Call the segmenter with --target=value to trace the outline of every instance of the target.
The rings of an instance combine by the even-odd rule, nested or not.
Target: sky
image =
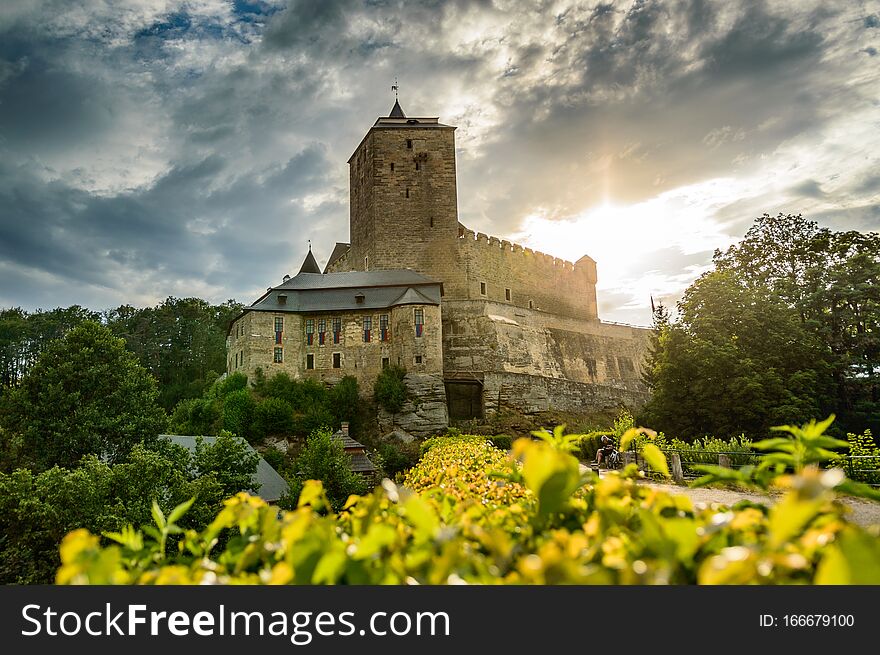
[[[798,213],[836,230],[880,231],[880,0],[792,1],[629,0],[609,3],[563,1],[225,0],[3,0],[0,4],[0,307],[47,308],[77,304],[100,310],[124,304],[153,305],[170,296],[251,303],[268,287],[297,272],[311,241],[318,263],[324,265],[336,241],[348,241],[348,157],[377,117],[390,112],[397,78],[402,109],[410,116],[435,116],[456,129],[459,220],[468,227],[574,261],[587,253],[597,261],[600,318],[641,325],[650,324],[650,298],[672,305],[692,281],[710,267],[713,250],[734,244],[762,213]]]

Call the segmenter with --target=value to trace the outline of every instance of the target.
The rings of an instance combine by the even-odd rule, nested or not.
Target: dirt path
[[[712,488],[693,488],[661,483],[646,482],[645,484],[661,489],[671,494],[677,493],[687,495],[695,503],[718,503],[730,506],[741,500],[749,500],[766,505],[775,503],[781,494],[765,494],[743,491]],[[880,524],[880,503],[849,497],[842,497],[838,500],[850,509],[848,520],[866,527]]]
[[[695,503],[717,503],[730,506],[741,500],[748,500],[766,505],[774,504],[782,494],[777,493],[765,494],[755,492],[703,487],[697,488],[645,481],[644,484],[657,488],[672,494],[680,494],[687,495]],[[848,519],[865,527],[873,525],[880,525],[880,503],[851,497],[841,497],[839,501],[848,507],[850,511],[848,515]],[[582,470],[586,470],[586,466],[581,464]],[[599,473],[604,476],[604,471]]]

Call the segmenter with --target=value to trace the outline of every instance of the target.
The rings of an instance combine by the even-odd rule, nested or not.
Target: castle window
[[[363,319],[363,338],[364,342],[371,342],[371,336],[372,318],[366,315]]]
[[[415,331],[416,337],[423,337],[424,314],[424,310],[420,308],[415,308],[414,313]]]
[[[281,344],[282,339],[283,325],[283,317],[275,317],[274,321],[275,335],[275,344]]]
[[[430,227],[434,228],[434,219],[432,216],[430,219]]]
[[[394,163],[390,163],[390,171],[394,173],[395,165]]]
[[[279,347],[274,348],[274,352],[273,363],[283,363],[283,348]]]
[[[511,290],[508,288],[506,288],[505,291],[505,297],[506,301],[511,301]]]
[[[532,309],[534,308],[534,304],[532,300],[529,300],[529,301],[528,305],[530,309]]]
[[[422,364],[423,360],[423,359],[422,355],[416,355],[414,358],[414,363],[417,364]]]
[[[383,314],[379,316],[380,339],[382,341],[389,341],[390,337],[390,333],[388,327],[388,318],[389,318],[387,314]]]
[[[382,368],[384,369],[389,368],[390,364],[390,358],[388,357],[383,357],[382,360]]]
[[[413,145],[412,139],[407,139],[406,141],[408,150],[409,149],[412,149]]]
[[[238,368],[239,364],[238,359],[238,354],[236,351],[235,356],[235,368]]]
[[[325,341],[326,327],[326,319],[322,318],[318,320],[318,341],[319,345],[324,345]]]
[[[408,198],[410,197],[410,191],[409,187],[406,187],[405,192],[405,197]]]
[[[339,344],[340,342],[342,322],[341,318],[332,318],[333,342],[335,344]]]
[[[314,354],[310,353],[306,355],[306,369],[308,370],[312,370],[315,368],[314,361]]]
[[[420,171],[420,162],[416,161],[415,164],[415,169],[416,171]]]
[[[243,366],[243,351],[240,351],[239,356],[239,361],[241,366]]]
[[[307,345],[313,345],[314,337],[314,330],[315,328],[314,319],[306,319],[306,333]]]
[[[333,369],[337,369],[341,368],[341,353],[333,353],[332,363]]]
[[[364,271],[368,271],[369,270],[368,263],[368,256],[365,256],[364,259]]]
[[[481,282],[480,285],[480,294],[484,296],[487,295],[487,286],[485,282]]]

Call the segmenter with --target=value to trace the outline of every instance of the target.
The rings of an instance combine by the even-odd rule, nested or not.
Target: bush
[[[382,470],[387,477],[394,478],[396,474],[403,472],[410,468],[418,462],[420,454],[419,448],[414,442],[410,444],[386,442],[379,445],[377,450],[381,460]]]
[[[169,424],[169,428],[172,434],[185,435],[203,435],[207,436],[216,435],[220,428],[220,424],[223,413],[221,401],[213,398],[196,398],[179,401],[173,412]]]
[[[321,480],[332,507],[336,510],[340,509],[351,494],[364,494],[367,489],[366,483],[361,476],[350,470],[351,462],[349,456],[345,453],[342,442],[333,438],[330,429],[317,429],[310,434],[302,450],[297,457],[293,467],[294,478],[291,482],[291,495],[278,503],[282,507],[291,508],[296,506],[307,480]]]
[[[0,580],[0,584],[47,584],[52,582],[59,563],[58,547],[64,535],[75,528],[87,528],[96,533],[122,529],[127,525],[141,525],[151,521],[151,507],[154,499],[167,514],[177,505],[195,499],[181,524],[184,528],[203,530],[221,508],[222,500],[230,495],[249,488],[256,468],[256,457],[242,451],[244,445],[222,436],[213,447],[205,447],[194,456],[184,448],[159,438],[149,449],[139,444],[134,447],[125,463],[110,466],[93,456],[87,457],[73,470],[56,467],[40,473],[21,468],[10,474],[0,474]]]
[[[506,435],[496,435],[489,437],[489,441],[497,448],[504,450],[510,450],[512,446],[513,440],[512,436]]]
[[[407,398],[407,390],[404,380],[406,373],[404,368],[397,366],[392,366],[383,369],[377,378],[374,387],[375,400],[387,411],[391,413],[396,413],[400,411]]]
[[[327,513],[330,502],[320,482],[304,482],[297,510],[279,515],[276,509],[243,493],[229,500],[212,526],[200,534],[186,533],[180,553],[158,555],[152,540],[133,540],[103,548],[86,530],[76,530],[65,539],[63,564],[58,573],[59,583],[174,583],[407,584],[492,583],[519,584],[880,584],[880,544],[873,534],[847,521],[844,508],[833,502],[836,489],[865,492],[864,488],[813,466],[829,439],[821,436],[821,423],[762,444],[765,449],[777,448],[753,481],[762,485],[779,484],[788,492],[772,509],[750,502],[729,507],[694,505],[688,497],[669,494],[640,483],[634,465],[599,478],[580,475],[577,460],[559,448],[570,441],[562,435],[545,433],[540,440],[521,439],[514,443],[514,459],[481,440],[452,439],[434,444],[407,477],[410,490],[386,483],[370,495],[353,500],[340,514]],[[662,455],[647,443],[641,453],[657,471],[666,468]],[[773,472],[792,453],[799,452],[794,474],[781,477]],[[221,549],[215,548],[216,535],[225,529],[239,534]]]
[[[283,476],[288,467],[288,460],[284,453],[274,447],[270,447],[261,453],[262,457],[269,465]]]
[[[358,383],[357,379],[352,376],[346,376],[329,390],[329,402],[334,416],[337,422],[346,421],[353,424],[358,417],[361,406]]]
[[[293,432],[294,424],[293,409],[287,401],[278,398],[268,397],[255,404],[251,432],[255,438],[260,439],[270,435],[285,435]]]
[[[223,411],[222,423],[224,429],[236,435],[247,439],[250,435],[255,403],[248,389],[239,389],[226,394],[223,404]]]
[[[224,398],[231,393],[242,390],[247,389],[247,384],[248,380],[246,375],[240,372],[235,372],[215,382],[210,391],[210,395],[215,397]]]

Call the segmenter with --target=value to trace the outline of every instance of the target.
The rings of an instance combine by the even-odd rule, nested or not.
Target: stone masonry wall
[[[350,257],[347,263],[351,270],[411,269],[445,282],[447,274],[458,269],[450,259],[455,257],[458,228],[454,138],[453,127],[438,126],[425,128],[372,128],[350,159]]]
[[[545,411],[562,411],[582,413],[612,409],[624,406],[631,409],[641,407],[648,399],[647,393],[603,384],[587,384],[570,380],[513,373],[487,373],[484,382],[484,406],[487,413],[497,412],[499,408],[512,408],[527,414]]]
[[[514,374],[518,382],[502,395],[506,402],[520,394],[513,406],[528,406],[531,402],[527,381],[533,379],[538,399],[549,388],[542,377],[588,385],[596,388],[596,394],[616,394],[622,403],[646,399],[647,391],[641,377],[650,331],[646,329],[570,318],[495,302],[443,300],[443,321],[444,374],[447,379],[478,380],[484,382],[484,397],[487,409],[497,405],[497,388],[490,387],[490,381],[501,374]]]
[[[446,294],[452,299],[483,299],[588,320],[598,320],[596,293],[596,266],[592,259],[585,257],[576,264],[503,240],[462,228],[457,244],[460,264],[466,269],[467,287],[464,295]],[[509,289],[511,298],[506,297]]]
[[[413,373],[442,375],[441,327],[440,308],[434,305],[406,305],[384,310],[377,310],[307,314],[248,311],[233,324],[227,342],[227,372],[242,371],[253,381],[257,367],[268,377],[282,371],[297,379],[308,377],[334,384],[348,374],[357,377],[362,394],[372,393],[373,384],[383,365],[383,358],[387,358],[389,364],[401,365]],[[284,320],[282,336],[283,362],[274,363],[275,334],[274,323],[276,315]],[[379,340],[379,318],[383,313],[389,315],[390,341]],[[417,306],[424,311],[425,323],[422,337],[415,337],[414,311]],[[342,318],[342,333],[339,344],[333,344],[332,321],[334,317]],[[365,342],[363,336],[363,316],[372,317],[371,342]],[[315,331],[312,345],[306,344],[306,319],[314,319]],[[324,345],[319,344],[318,327],[321,318],[326,320],[327,332]],[[333,353],[341,354],[341,368],[333,368]],[[306,369],[307,354],[314,355],[314,369]],[[421,357],[421,363],[416,363],[416,356]],[[236,368],[236,352],[240,363]]]

